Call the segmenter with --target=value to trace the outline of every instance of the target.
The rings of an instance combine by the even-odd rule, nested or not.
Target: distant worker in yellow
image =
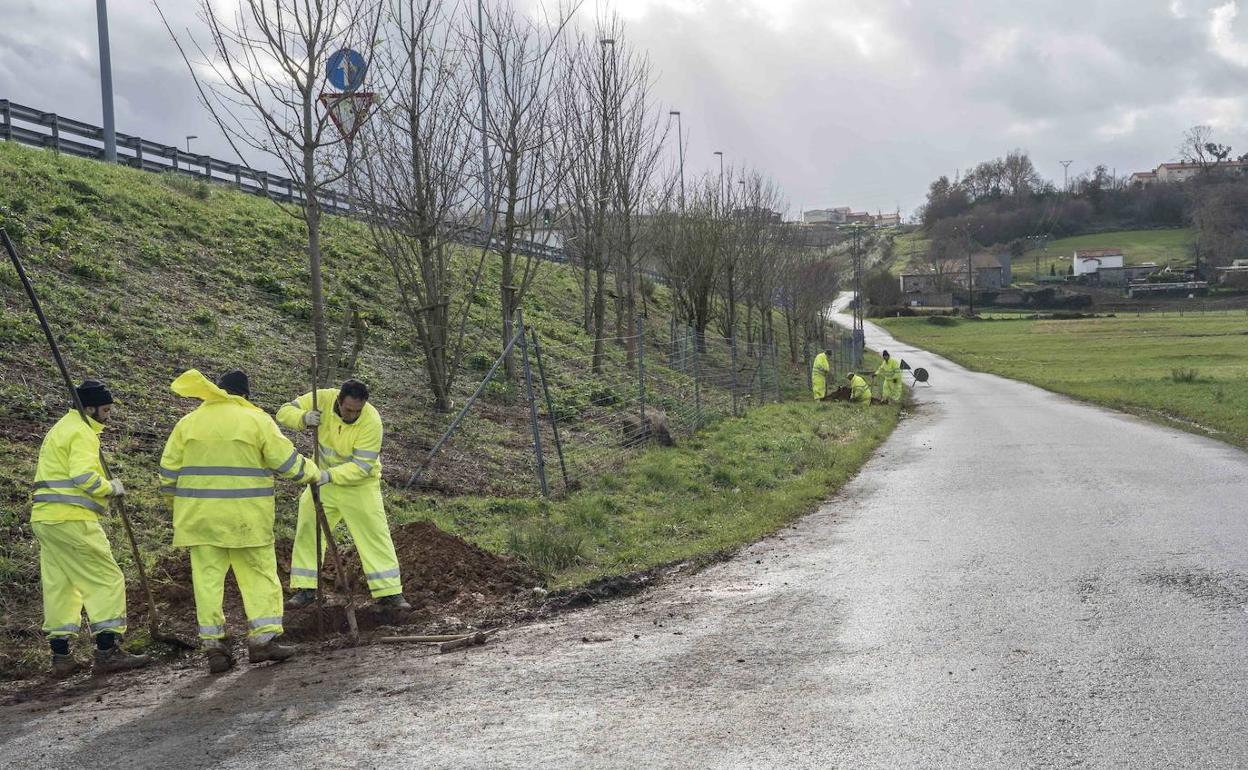
[[[294,655],[294,649],[275,641],[283,631],[283,597],[274,548],[275,496],[273,475],[310,485],[321,476],[313,462],[300,455],[268,414],[251,403],[248,375],[236,369],[221,376],[215,384],[195,369],[180,375],[171,385],[177,395],[202,400],[201,404],[178,422],[167,442],[161,461],[162,492],[173,500],[174,547],[189,547],[199,632],[211,673],[222,673],[235,664],[226,643],[223,597],[226,574],[232,570],[248,617],[248,662],[282,661]]]
[[[873,375],[878,378],[882,377],[882,397],[885,402],[901,402],[904,393],[902,371],[899,360],[890,356],[889,351],[885,350],[882,353],[882,362]]]
[[[107,512],[107,499],[125,494],[124,484],[118,479],[107,480],[101,463],[99,435],[110,418],[114,403],[112,394],[102,382],[87,379],[76,390],[86,418],[74,408],[61,418],[45,436],[40,449],[33,486],[31,526],[40,548],[40,566],[44,611],[44,630],[51,646],[53,676],[65,677],[82,668],[70,651],[70,640],[79,634],[84,607],[96,645],[93,671],[97,674],[141,667],[151,662],[149,656],[129,654],[119,647],[120,636],[127,630],[125,583],[98,516]]]
[[[851,371],[846,374],[850,391],[850,402],[865,405],[869,405],[871,400],[871,391],[870,386],[865,379],[856,373]]]
[[[831,373],[830,360],[831,349],[820,352],[815,358],[812,367],[811,378],[813,399],[817,401],[824,399],[827,395],[827,383]]]
[[[311,391],[282,406],[276,417],[284,427],[295,430],[316,426],[322,467],[317,486],[330,530],[343,520],[357,547],[370,593],[381,608],[410,609],[410,604],[403,598],[400,569],[384,508],[381,489],[381,449],[384,429],[378,410],[369,402],[369,391],[364,383],[349,379],[338,389],[317,389],[315,410]],[[301,495],[289,586],[295,591],[285,606],[293,610],[314,602],[317,583],[316,516],[310,488]]]

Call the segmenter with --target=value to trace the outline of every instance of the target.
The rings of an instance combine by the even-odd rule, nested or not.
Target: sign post
[[[356,133],[367,118],[374,99],[374,93],[357,90],[363,85],[368,65],[362,54],[352,49],[343,48],[331,55],[326,62],[326,78],[338,92],[325,92],[320,95],[320,101],[345,142],[346,148],[347,204],[351,211],[355,209],[353,186],[354,163],[353,142]]]

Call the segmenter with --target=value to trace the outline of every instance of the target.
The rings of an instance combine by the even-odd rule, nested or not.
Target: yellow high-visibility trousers
[[[190,555],[199,635],[201,639],[223,639],[225,635],[225,618],[223,608],[223,598],[226,574],[232,569],[242,597],[247,618],[249,636],[262,642],[282,633],[283,596],[278,574],[274,545],[268,545],[245,548],[226,548],[208,545],[190,546]]]
[[[75,637],[80,629],[84,607],[93,635],[107,630],[122,635],[126,630],[126,602],[124,577],[114,558],[106,534],[98,521],[72,520],[68,521],[35,521],[30,524],[40,546],[40,565],[44,612],[44,632],[50,637]]]
[[[898,377],[884,377],[882,385],[882,397],[887,400],[894,401],[901,401],[904,393],[902,380],[899,375]]]
[[[366,580],[374,599],[402,593],[400,569],[384,508],[380,486],[375,482],[356,486],[323,485],[319,490],[329,527],[333,530],[340,521],[344,521],[360,555]],[[316,587],[316,516],[310,488],[305,488],[300,498],[296,535],[293,549],[290,585],[292,589],[310,589]],[[327,545],[322,539],[322,559]]]

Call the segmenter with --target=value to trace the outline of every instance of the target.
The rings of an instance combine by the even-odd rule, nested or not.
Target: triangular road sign
[[[344,140],[350,143],[360,127],[368,117],[374,98],[374,92],[355,92],[353,93],[322,93],[319,99],[331,120],[339,131]]]

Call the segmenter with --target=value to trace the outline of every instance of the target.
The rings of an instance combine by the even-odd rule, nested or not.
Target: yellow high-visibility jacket
[[[345,423],[336,410],[337,389],[329,388],[317,390],[317,405],[321,413],[321,422],[318,429],[321,457],[322,478],[333,484],[343,486],[355,486],[380,483],[381,475],[380,455],[383,436],[383,427],[379,412],[370,402],[366,402],[359,418],[352,424]],[[309,392],[282,406],[277,413],[277,420],[283,426],[292,430],[304,430],[303,416],[313,407],[313,393]]]
[[[812,393],[815,400],[822,400],[827,394],[827,378],[830,372],[830,365],[826,352],[820,352],[815,358],[812,367],[811,379],[812,383]]]
[[[167,442],[161,461],[162,492],[173,501],[174,546],[210,545],[227,548],[244,548],[268,545],[274,542],[274,474],[306,484],[318,478],[320,472],[312,461],[300,455],[269,415],[240,396],[230,395],[193,369],[178,377],[171,386],[178,395],[202,399],[201,405],[178,422]]]
[[[850,382],[851,394],[850,401],[857,403],[870,403],[871,391],[869,384],[860,375],[854,374]]]
[[[887,379],[895,379],[900,380],[902,376],[902,372],[899,359],[890,356],[888,360],[882,362],[875,372],[875,376],[882,376]]]
[[[31,521],[98,521],[98,514],[107,513],[107,496],[113,489],[112,483],[104,478],[104,472],[99,459],[100,444],[98,436],[105,426],[89,417],[85,422],[76,410],[71,410],[53,426],[44,439],[39,454],[33,488]]]

